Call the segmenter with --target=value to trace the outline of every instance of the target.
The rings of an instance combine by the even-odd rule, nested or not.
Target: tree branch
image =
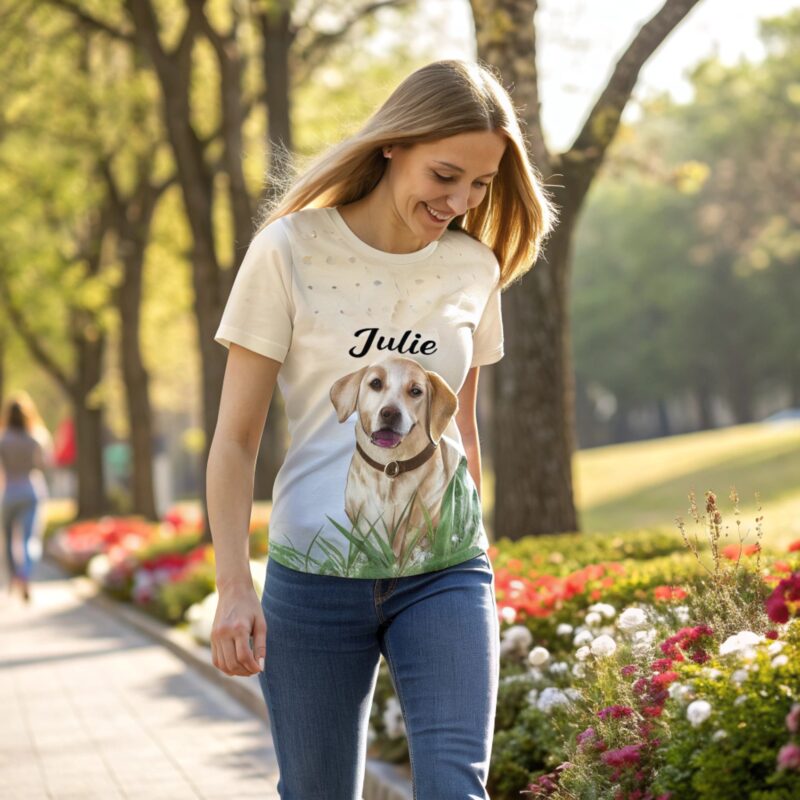
[[[86,11],[77,3],[72,0],[45,0],[50,4],[73,15],[74,17],[94,30],[102,32],[122,41],[129,43],[133,43],[134,37],[132,33],[119,29]]]
[[[589,168],[584,170],[584,181],[595,173],[618,129],[622,113],[630,97],[642,66],[672,31],[700,0],[667,0],[662,7],[640,30],[619,60],[607,85],[589,114],[583,127],[572,146],[562,155],[565,161],[582,162]]]

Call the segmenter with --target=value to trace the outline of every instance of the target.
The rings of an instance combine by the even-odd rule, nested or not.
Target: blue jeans
[[[0,504],[0,522],[5,541],[7,563],[13,575],[29,580],[34,566],[41,552],[40,533],[40,511],[42,499],[34,484],[26,479],[7,482]],[[13,551],[13,532],[17,523],[21,527],[22,541],[22,562],[18,563]]]
[[[364,779],[368,725],[381,654],[385,658],[402,711],[409,747],[415,800],[489,800],[486,788],[494,726],[499,676],[499,624],[491,563],[485,553],[460,564],[425,574],[386,579],[348,578],[302,573],[268,559],[262,604],[267,624],[265,669],[258,676],[267,706],[280,775],[277,789],[282,800],[361,800]]]

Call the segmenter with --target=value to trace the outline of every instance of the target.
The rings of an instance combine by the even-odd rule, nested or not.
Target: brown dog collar
[[[389,477],[393,478],[399,474],[405,472],[410,471],[420,466],[428,460],[437,449],[438,443],[429,442],[426,448],[412,458],[404,460],[394,460],[389,462],[385,465],[373,459],[363,450],[357,441],[356,446],[358,452],[366,462]]]

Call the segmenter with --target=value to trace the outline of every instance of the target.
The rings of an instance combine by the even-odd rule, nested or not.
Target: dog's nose
[[[401,414],[400,410],[394,406],[386,406],[380,409],[379,414],[381,421],[391,425],[400,418]]]

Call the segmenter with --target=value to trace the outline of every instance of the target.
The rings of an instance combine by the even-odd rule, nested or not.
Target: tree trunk
[[[556,187],[553,196],[561,218],[543,253],[527,277],[502,295],[507,356],[496,365],[494,439],[501,458],[496,459],[494,528],[498,536],[517,539],[525,535],[579,530],[578,516],[574,504],[571,464],[576,443],[574,428],[574,384],[568,312],[569,275],[572,239],[580,209],[618,128],[621,116],[645,61],[698,0],[666,0],[662,8],[642,28],[619,59],[610,78],[570,149],[561,155],[549,153],[542,130],[536,59],[536,33],[534,21],[538,0],[471,0],[479,59],[498,68],[504,85],[513,89],[512,100],[523,112],[530,157],[547,187]]]

